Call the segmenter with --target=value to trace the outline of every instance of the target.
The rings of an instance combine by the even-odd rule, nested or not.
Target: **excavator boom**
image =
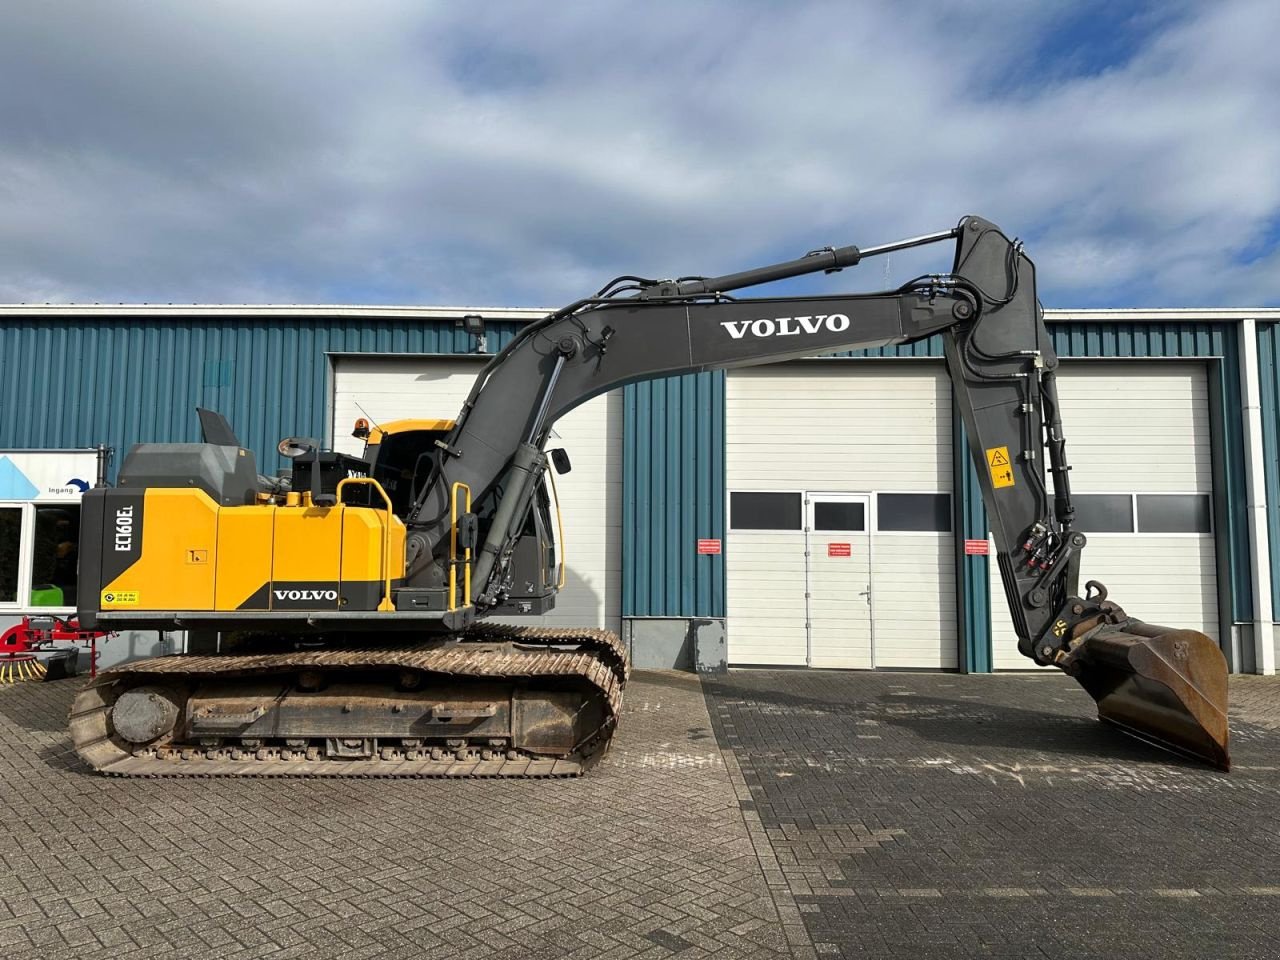
[[[1058,360],[1041,316],[1033,262],[991,222],[970,215],[953,229],[874,247],[825,248],[796,260],[721,277],[631,283],[635,289],[583,300],[529,326],[481,373],[443,450],[436,480],[424,488],[410,523],[410,541],[418,540],[418,570],[442,561],[443,523],[449,488],[442,478],[485,492],[502,478],[506,486],[475,565],[473,601],[481,608],[498,600],[509,582],[511,553],[534,483],[546,464],[542,451],[551,423],[586,399],[625,383],[660,376],[773,362],[842,350],[908,343],[937,333],[943,337],[947,369],[965,426],[996,548],[995,554],[1021,652],[1040,665],[1054,665],[1074,676],[1098,703],[1100,718],[1153,742],[1227,768],[1226,661],[1217,645],[1201,632],[1155,627],[1128,616],[1097,583],[1081,594],[1077,583],[1086,534],[1076,529],[1056,380]],[[956,242],[951,273],[921,277],[896,290],[868,295],[739,300],[728,295],[732,290],[818,271],[835,272],[876,254],[948,240]]]

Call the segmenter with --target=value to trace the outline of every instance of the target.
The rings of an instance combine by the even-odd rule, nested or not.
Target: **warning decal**
[[[127,606],[137,606],[140,601],[138,591],[106,590],[101,593],[101,603],[103,608]]]
[[[986,449],[986,456],[994,488],[1012,487],[1015,483],[1007,445]]]

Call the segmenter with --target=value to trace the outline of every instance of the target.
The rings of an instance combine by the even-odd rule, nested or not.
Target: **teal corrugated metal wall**
[[[990,673],[993,669],[989,559],[987,555],[967,555],[964,551],[964,540],[986,540],[988,536],[988,520],[978,478],[968,446],[967,431],[957,408],[953,403],[954,498],[956,550],[959,574],[957,581],[960,651],[959,662],[964,673]]]
[[[1257,329],[1264,471],[1265,475],[1268,529],[1270,552],[1273,619],[1280,614],[1280,508],[1280,324],[1259,323]]]
[[[139,441],[188,442],[200,438],[194,407],[203,405],[227,415],[243,444],[263,458],[258,469],[269,473],[285,463],[274,452],[278,440],[287,435],[322,436],[328,399],[326,352],[370,352],[406,354],[451,354],[473,352],[475,343],[449,320],[357,318],[69,317],[54,319],[13,318],[0,321],[0,355],[3,359],[3,380],[0,384],[0,448],[85,447],[104,441],[118,450],[117,462],[130,445]],[[489,322],[489,349],[501,349],[522,325],[516,321]]]
[[[622,526],[623,575],[622,612],[625,617],[723,617],[725,608],[724,554],[697,554],[697,539],[724,539],[725,373],[707,372],[638,383],[624,387],[623,521]]]

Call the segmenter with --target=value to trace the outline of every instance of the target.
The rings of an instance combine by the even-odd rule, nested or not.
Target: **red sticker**
[[[989,546],[989,541],[985,539],[965,539],[965,555],[980,555],[984,556],[989,555],[990,551]]]
[[[828,550],[828,557],[851,557],[851,543],[837,543],[833,542],[827,544]]]
[[[699,539],[697,542],[697,553],[700,555],[717,555],[721,554],[721,540],[717,539]]]

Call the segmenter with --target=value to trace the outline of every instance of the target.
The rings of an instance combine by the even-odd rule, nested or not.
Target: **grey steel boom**
[[[1226,765],[1225,659],[1204,634],[1151,627],[1127,616],[1094,580],[1079,591],[1080,556],[1087,538],[1075,528],[1055,373],[1059,363],[1042,320],[1032,260],[991,222],[969,215],[951,230],[872,247],[825,248],[796,260],[720,277],[664,281],[629,280],[631,296],[609,294],[581,300],[527,326],[479,375],[446,442],[441,443],[436,468],[409,517],[408,586],[439,584],[446,570],[450,485],[462,481],[480,496],[501,489],[475,564],[472,598],[479,609],[498,604],[510,587],[514,552],[547,461],[544,449],[551,425],[579,404],[623,384],[661,376],[774,362],[835,351],[907,343],[941,333],[950,377],[987,507],[1000,573],[1022,654],[1043,665],[1054,664],[1075,675],[1097,700],[1103,717],[1140,734]],[[864,295],[734,299],[733,290],[810,273],[844,269],[872,255],[954,239],[955,257],[951,274],[924,276],[894,291]],[[1156,692],[1161,709],[1144,707]]]

